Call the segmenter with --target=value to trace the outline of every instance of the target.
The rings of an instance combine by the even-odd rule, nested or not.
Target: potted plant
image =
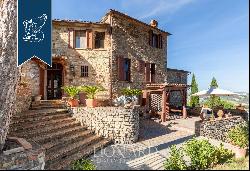
[[[232,144],[234,145],[234,149],[233,149],[236,158],[242,158],[246,156],[247,146],[248,148],[249,142],[249,128],[247,124],[243,124],[245,125],[239,125],[231,129],[228,133],[228,138],[231,143]]]
[[[76,107],[80,105],[79,104],[78,99],[75,98],[76,96],[79,92],[80,91],[78,87],[74,86],[65,86],[61,88],[65,91],[64,92],[71,98],[68,100],[68,104],[72,107]]]
[[[86,101],[86,106],[89,107],[96,107],[97,105],[97,99],[96,101],[95,96],[98,92],[105,91],[103,90],[105,89],[100,86],[83,86],[79,89],[86,93],[87,98]]]
[[[138,89],[131,89],[125,88],[121,90],[122,96],[123,94],[126,98],[127,103],[133,103],[137,105],[139,105],[140,101],[141,100],[139,100],[142,93],[142,90]]]
[[[217,115],[218,115],[218,119],[221,120],[223,118],[224,114],[223,110],[218,110]]]

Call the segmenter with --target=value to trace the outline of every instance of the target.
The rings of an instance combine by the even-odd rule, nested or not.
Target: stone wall
[[[90,24],[84,25],[77,25],[73,23],[67,24],[59,24],[53,23],[53,40],[52,38],[53,45],[53,56],[56,57],[64,58],[65,62],[64,69],[65,75],[64,81],[64,85],[73,85],[77,86],[84,85],[100,85],[104,87],[106,91],[100,92],[97,96],[97,98],[102,99],[106,99],[110,97],[109,93],[110,89],[110,60],[111,54],[110,35],[107,27],[103,26],[104,27],[98,27]],[[69,37],[72,45],[74,39],[73,34],[69,34],[68,29],[81,30],[91,29],[93,33],[96,31],[100,31],[105,32],[104,49],[90,49],[88,48],[84,49],[80,49],[70,48],[68,43]],[[88,66],[89,72],[89,77],[81,77],[81,66]],[[70,65],[73,65],[75,68],[75,75],[72,74],[70,70]],[[95,35],[93,35],[94,40]]]
[[[24,111],[28,110],[31,104],[32,98],[32,92],[31,88],[32,89],[30,84],[26,83],[19,83],[17,87],[17,91],[15,105],[15,114],[18,114]]]
[[[31,88],[32,96],[40,95],[40,85],[39,78],[40,80],[39,70],[39,66],[35,61],[31,60],[21,66],[21,78],[20,82],[25,82],[30,84],[31,86],[32,84]]]
[[[196,121],[195,126],[195,132],[196,136],[202,136],[215,139],[218,140],[220,140],[224,142],[228,142],[227,135],[227,134],[231,128],[235,127],[236,125],[245,123],[245,121],[242,117],[238,116],[232,116],[234,117],[224,118],[221,120],[215,119],[217,120],[211,121],[207,121],[199,122],[201,121]]]
[[[107,90],[97,94],[97,99],[110,99],[111,95],[116,98],[120,93],[120,90],[127,87],[143,89],[146,85],[145,78],[145,73],[138,72],[139,66],[139,60],[143,60],[145,62],[156,64],[155,83],[164,83],[166,76],[165,66],[167,61],[167,33],[162,32],[158,29],[143,25],[140,23],[132,21],[117,15],[112,15],[112,19],[102,23],[81,22],[67,21],[63,20],[59,21],[53,21],[52,37],[53,51],[53,62],[60,61],[63,65],[63,85],[73,85],[77,86],[84,85],[101,85]],[[94,45],[95,32],[105,32],[104,48],[102,49],[89,48],[83,49],[79,49],[71,48],[68,44],[73,45],[74,35],[68,32],[73,29],[76,30],[92,30],[93,35],[92,42]],[[131,59],[131,82],[121,81],[118,80],[118,74],[117,57],[120,56]],[[34,96],[39,94],[39,82],[38,69],[34,70],[36,68],[35,64],[23,67],[23,74],[29,73],[27,80],[29,80],[33,83],[34,87],[32,90]],[[163,43],[162,49],[149,46],[149,30],[153,30],[153,32],[162,35]],[[87,66],[89,67],[89,77],[81,77],[81,66]],[[74,66],[75,74],[71,73],[70,65]],[[30,75],[35,75],[35,77],[31,79]],[[46,75],[44,83],[46,85]]]
[[[156,64],[155,83],[163,83],[165,76],[165,64],[167,61],[167,35],[162,33],[158,30],[148,27],[146,27],[141,24],[131,21],[126,18],[119,15],[112,15],[111,20],[106,20],[112,27],[112,85],[113,97],[120,93],[120,89],[126,87],[143,89],[146,85],[145,78],[145,73],[141,72],[138,72],[139,64],[139,59],[145,62],[152,63]],[[118,70],[117,61],[118,57],[122,57],[131,59],[131,82],[123,81],[119,81],[118,76]],[[155,33],[163,35],[163,45],[162,49],[151,47],[149,44],[149,30],[152,29]]]
[[[0,154],[0,170],[44,170],[45,162],[45,150],[35,143],[31,143],[31,144],[22,139],[19,140],[21,140],[23,144],[10,149],[6,150],[1,153]]]
[[[72,108],[71,110],[72,112],[72,116],[77,119],[77,121],[81,122],[82,125],[84,125],[88,126],[88,129],[95,131],[96,134],[104,137],[112,139],[115,143],[122,144],[129,144],[134,143],[138,140],[139,132],[139,121],[140,107],[136,106],[132,109],[127,109],[120,107],[102,107],[90,108],[84,107]]]
[[[234,116],[241,116],[244,120],[248,120],[248,112],[246,110],[236,109],[223,109],[224,114],[229,113],[233,114],[231,115]],[[195,107],[191,108],[187,108],[188,115],[196,116],[200,116],[200,113],[202,108],[200,107]],[[220,109],[216,108],[212,110],[215,112],[213,113],[217,113]]]
[[[188,81],[188,72],[186,71],[179,70],[173,69],[169,69],[168,67],[167,72],[167,83],[184,84],[188,84],[187,79]],[[174,106],[182,106],[182,96],[179,91],[174,91],[170,93],[170,104]]]
[[[184,72],[181,70],[179,70],[167,69],[167,82],[170,83],[185,84],[187,84],[188,74],[188,72]]]

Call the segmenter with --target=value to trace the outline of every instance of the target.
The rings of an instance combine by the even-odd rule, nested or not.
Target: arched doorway
[[[62,97],[62,91],[61,87],[63,86],[63,68],[62,64],[58,63],[53,63],[52,66],[47,68],[47,99],[50,100],[57,99],[61,99]]]

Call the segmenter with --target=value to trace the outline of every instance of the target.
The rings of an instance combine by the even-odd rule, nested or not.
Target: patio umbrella
[[[239,94],[226,90],[221,89],[214,87],[209,88],[208,90],[204,90],[191,95],[192,96],[201,96],[199,97],[209,96],[213,97],[218,96],[234,96],[239,95]],[[214,100],[212,100],[212,108],[214,105]]]
[[[210,95],[219,96],[234,96],[239,94],[230,91],[217,88],[213,87],[209,88],[211,89],[201,91],[191,95],[192,96],[202,96],[200,97],[207,96],[212,96]]]

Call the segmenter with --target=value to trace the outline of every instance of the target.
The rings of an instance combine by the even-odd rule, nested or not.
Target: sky
[[[168,46],[168,67],[173,68],[186,70],[194,73],[200,90],[207,89],[209,86],[213,76],[216,78],[220,88],[235,91],[244,91],[249,92],[249,0],[52,0],[52,15],[54,19],[78,19],[86,21],[99,21],[109,9],[115,9],[148,24],[152,19],[156,19],[159,23],[158,27],[173,34],[169,37]],[[190,85],[192,75],[188,77]]]

